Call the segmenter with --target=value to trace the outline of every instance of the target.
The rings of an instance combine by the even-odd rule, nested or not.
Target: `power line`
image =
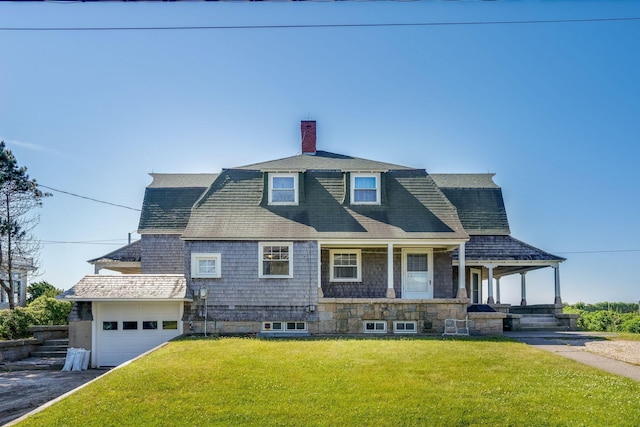
[[[140,209],[134,208],[127,206],[113,203],[92,198],[65,191],[57,189],[40,184],[38,184],[39,187],[65,194],[84,199],[96,202],[113,206],[127,209],[140,212]]]
[[[640,252],[640,249],[616,249],[612,250],[604,250],[582,251],[571,251],[559,252],[555,252],[553,253],[560,254],[592,254],[611,253],[615,253],[636,252]]]
[[[405,23],[373,23],[351,24],[291,24],[259,25],[232,25],[210,26],[173,26],[107,27],[0,27],[0,31],[158,31],[211,30],[235,30],[258,29],[291,29],[332,28],[359,28],[382,27],[425,27],[448,26],[459,26],[510,25],[550,24],[571,23],[587,23],[610,22],[640,21],[640,17],[619,17],[617,18],[599,18],[565,19],[519,20],[491,21],[460,21]]]

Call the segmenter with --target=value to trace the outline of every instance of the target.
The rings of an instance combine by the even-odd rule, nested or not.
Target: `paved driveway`
[[[9,372],[0,372],[0,426],[29,412],[43,404],[107,372],[107,370],[94,370],[67,372],[36,370]]]

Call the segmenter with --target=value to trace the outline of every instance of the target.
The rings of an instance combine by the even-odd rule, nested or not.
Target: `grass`
[[[183,426],[347,426],[407,426],[422,425],[445,426],[600,426],[635,425],[640,418],[640,384],[519,343],[504,340],[448,339],[357,340],[352,339],[312,340],[267,340],[226,338],[222,339],[176,341],[138,361],[115,371],[71,396],[23,422],[19,426]]]

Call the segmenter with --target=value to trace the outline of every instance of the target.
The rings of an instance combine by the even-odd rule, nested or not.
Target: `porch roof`
[[[83,278],[74,286],[59,296],[58,299],[73,301],[124,301],[128,300],[143,301],[182,301],[192,299],[187,296],[186,278],[182,275],[168,274],[159,275],[141,274],[133,274],[129,275],[88,275]]]
[[[564,258],[554,255],[507,235],[496,235],[492,236],[480,235],[472,235],[465,246],[465,258],[467,263],[475,261],[480,262],[504,264],[522,264],[528,262],[538,262],[547,265],[551,262],[561,262],[566,260]],[[453,260],[458,261],[458,250],[453,251]]]

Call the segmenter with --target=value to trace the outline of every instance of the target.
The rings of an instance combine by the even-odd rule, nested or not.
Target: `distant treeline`
[[[578,325],[579,328],[592,331],[623,332],[640,333],[640,316],[638,303],[608,302],[601,302],[593,304],[586,304],[581,301],[573,305],[566,305],[564,309],[564,313],[570,313],[579,314]]]

